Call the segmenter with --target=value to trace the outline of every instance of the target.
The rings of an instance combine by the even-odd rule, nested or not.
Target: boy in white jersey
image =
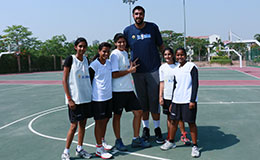
[[[92,103],[94,112],[95,126],[96,149],[96,155],[104,159],[108,159],[112,157],[112,154],[111,154],[107,152],[102,144],[102,139],[105,135],[107,125],[108,121],[112,116],[112,75],[111,64],[109,60],[107,59],[109,58],[111,45],[106,42],[104,42],[100,44],[98,49],[99,57],[93,61],[90,65],[90,71],[91,77],[93,74],[92,88],[93,86],[92,93]]]
[[[167,117],[168,135],[172,133],[172,128],[170,124],[171,123],[170,116],[169,108],[171,104],[173,88],[174,86],[174,75],[175,75],[174,71],[178,63],[175,62],[175,59],[173,51],[171,48],[165,48],[163,52],[164,60],[165,58],[166,63],[162,64],[159,69],[160,82],[159,97],[159,102],[162,107],[163,105],[163,113],[167,115]],[[190,145],[190,140],[186,137],[185,126],[183,121],[179,120],[179,125],[182,136],[181,137],[181,141],[183,141],[185,145]],[[166,150],[170,147],[174,148],[175,146],[170,145],[175,143],[172,143],[174,142],[169,143],[169,136],[168,136],[166,142],[161,147],[162,150]]]
[[[184,48],[178,48],[176,51],[176,59],[179,63],[175,70],[175,82],[176,88],[174,88],[173,93],[172,105],[170,106],[171,116],[170,114],[171,124],[173,128],[173,134],[169,134],[169,137],[170,141],[174,141],[174,139],[177,129],[178,125],[178,121],[181,120],[188,123],[189,125],[192,141],[192,149],[191,156],[194,157],[199,157],[200,153],[197,144],[197,127],[195,122],[196,122],[197,105],[198,81],[198,70],[194,63],[186,61],[187,55],[187,54]],[[174,146],[175,144],[171,145]]]
[[[90,158],[91,154],[87,153],[82,147],[85,130],[86,122],[87,118],[93,117],[93,113],[91,105],[90,106],[91,100],[91,96],[92,90],[89,72],[89,67],[87,58],[84,54],[87,48],[87,41],[83,38],[79,38],[75,41],[74,48],[77,53],[74,55],[67,57],[64,64],[63,80],[62,81],[64,89],[66,96],[66,104],[68,104],[69,118],[71,123],[70,128],[67,134],[66,146],[63,153],[61,157],[62,160],[70,160],[69,148],[71,144],[78,125],[79,125],[78,134],[78,144],[76,150],[76,155],[85,158]]]
[[[126,151],[127,149],[122,140],[120,134],[120,120],[124,107],[127,112],[132,111],[134,115],[133,121],[133,125],[134,135],[132,142],[132,147],[144,147],[142,148],[150,147],[150,143],[145,141],[141,138],[139,136],[140,125],[141,123],[142,112],[140,104],[134,92],[134,86],[133,86],[131,73],[136,72],[136,67],[139,67],[134,62],[130,64],[128,57],[128,53],[125,51],[127,43],[126,39],[122,33],[117,33],[114,37],[114,41],[116,49],[111,52],[110,58],[112,65],[113,99],[113,113],[114,111],[113,120],[113,127],[116,138],[115,145],[116,148],[121,151]]]

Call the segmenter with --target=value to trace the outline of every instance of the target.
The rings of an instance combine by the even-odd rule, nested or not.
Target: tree
[[[236,43],[232,44],[228,44],[229,48],[233,49],[242,54],[242,56],[245,60],[245,56],[248,49],[247,50],[247,45],[244,43]],[[240,58],[234,53],[232,51],[230,57],[232,60]]]
[[[58,35],[54,36],[49,40],[47,40],[43,43],[41,53],[43,55],[49,55],[53,56],[54,66],[54,70],[56,70],[56,56],[63,57],[61,56],[65,56],[64,53],[66,53],[65,50],[65,43],[66,39],[65,35],[61,34],[63,35]]]
[[[7,45],[4,40],[6,38],[4,36],[0,35],[0,52],[8,51],[7,50]]]
[[[187,46],[190,46],[194,51],[194,56],[197,56],[199,61],[201,60],[201,56],[204,56],[202,57],[206,56],[207,52],[207,48],[206,47],[209,43],[209,41],[204,39],[201,39],[189,37],[187,39]]]
[[[165,31],[161,31],[162,38],[164,43],[165,47],[169,47],[173,49],[174,50],[175,50],[180,47],[183,47],[183,42],[184,38],[182,33],[177,33],[171,30],[163,30]]]
[[[31,39],[30,37],[32,34],[32,32],[28,30],[28,28],[21,25],[15,25],[11,26],[8,26],[3,32],[7,33],[6,34],[5,36],[4,34],[5,40],[7,43],[7,45],[10,45],[11,49],[11,50],[15,50],[17,53],[18,73],[19,72],[21,72],[20,56],[22,49],[29,47],[27,44],[29,44]]]
[[[260,42],[260,34],[255,34],[254,37],[256,40]]]

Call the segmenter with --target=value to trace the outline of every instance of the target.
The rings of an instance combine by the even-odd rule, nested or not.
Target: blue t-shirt
[[[124,30],[124,34],[126,37],[131,50],[131,61],[136,60],[134,59],[138,58],[137,64],[141,65],[137,67],[137,71],[135,72],[141,73],[152,72],[158,70],[161,64],[159,52],[157,47],[161,46],[163,43],[161,35],[159,29],[157,25],[153,23],[145,22],[146,23],[144,28],[140,29],[136,28],[134,24],[129,26]]]

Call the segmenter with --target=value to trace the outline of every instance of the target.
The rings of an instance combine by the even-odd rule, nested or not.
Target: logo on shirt
[[[136,38],[135,35],[132,35],[132,39],[135,39]]]
[[[142,35],[137,35],[137,40],[143,40],[149,38],[151,38],[151,34],[140,34]]]
[[[175,82],[171,79],[166,79],[165,82],[165,83],[169,82],[167,83],[172,83]]]
[[[87,79],[91,77],[88,75],[80,75],[79,73],[78,78],[81,79]]]

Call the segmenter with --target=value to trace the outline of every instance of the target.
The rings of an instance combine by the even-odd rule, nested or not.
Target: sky
[[[113,38],[115,33],[122,32],[124,28],[130,24],[129,5],[122,2],[124,0],[0,0],[0,34],[4,34],[3,30],[12,25],[21,25],[28,28],[33,32],[33,36],[43,41],[50,39],[54,36],[63,34],[67,37],[67,41],[72,41],[79,37],[85,37],[90,45],[95,40],[102,42]],[[228,34],[230,30],[241,37],[243,40],[252,39],[255,34],[260,34],[260,21],[259,12],[260,0],[185,0],[186,4],[186,36],[206,36],[214,34],[220,35],[222,40],[228,40]],[[172,30],[179,33],[184,33],[183,0],[137,0],[132,8],[141,4],[145,9],[145,21],[153,22],[157,24],[160,30]],[[132,18],[132,23],[135,21]]]

